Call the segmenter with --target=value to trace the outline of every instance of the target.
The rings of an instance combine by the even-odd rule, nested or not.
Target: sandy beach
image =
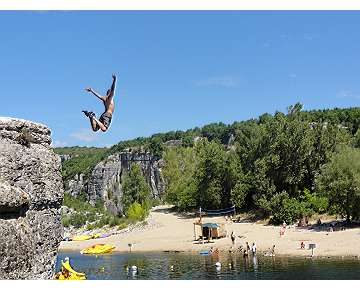
[[[132,252],[151,251],[178,251],[197,252],[208,249],[212,246],[222,251],[228,251],[232,244],[230,237],[231,232],[234,231],[236,235],[236,247],[245,246],[246,242],[252,243],[255,242],[259,252],[263,252],[276,245],[276,255],[301,256],[310,256],[312,251],[308,249],[308,243],[316,243],[316,248],[314,252],[314,256],[330,257],[331,256],[345,256],[360,257],[360,228],[348,229],[341,231],[329,232],[325,230],[319,231],[308,229],[300,229],[296,227],[288,227],[284,236],[280,237],[279,230],[280,226],[272,226],[253,223],[238,223],[228,222],[222,217],[205,217],[202,222],[216,222],[225,224],[228,237],[220,239],[214,239],[212,244],[194,244],[194,222],[199,218],[188,218],[170,211],[168,206],[158,206],[152,210],[147,220],[148,226],[142,227],[136,227],[130,231],[114,235],[101,239],[82,241],[65,241],[61,242],[59,251],[79,251],[84,248],[97,243],[104,243],[114,245],[117,251],[124,252],[128,252],[129,248],[128,244],[132,244]],[[302,241],[307,245],[305,250],[300,248],[300,244]],[[199,234],[199,228],[196,233]]]

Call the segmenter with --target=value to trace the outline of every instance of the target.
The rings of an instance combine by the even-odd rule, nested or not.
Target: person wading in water
[[[116,82],[117,78],[115,74],[112,75],[113,81],[111,87],[107,92],[105,96],[100,95],[91,88],[85,88],[86,91],[91,93],[93,94],[103,102],[105,108],[104,113],[100,116],[99,120],[98,120],[93,112],[89,111],[82,111],[85,115],[85,116],[89,118],[91,125],[93,131],[95,132],[99,130],[99,129],[104,132],[107,131],[111,123],[113,111],[114,111],[114,103],[113,99],[116,85]]]

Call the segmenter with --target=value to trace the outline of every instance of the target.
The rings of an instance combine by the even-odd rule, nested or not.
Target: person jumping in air
[[[110,125],[112,119],[112,115],[114,110],[114,103],[113,99],[116,85],[116,82],[117,78],[115,74],[112,75],[113,81],[111,87],[107,92],[105,96],[100,95],[91,88],[85,88],[86,91],[91,93],[93,94],[103,102],[105,109],[104,113],[100,116],[99,120],[97,119],[95,114],[93,112],[89,111],[82,111],[85,115],[85,116],[89,118],[91,125],[93,131],[95,132],[99,130],[99,129],[104,132],[107,131]]]

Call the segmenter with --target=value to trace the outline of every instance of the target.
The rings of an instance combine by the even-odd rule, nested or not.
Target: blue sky
[[[259,11],[203,12],[176,11],[168,12],[140,11],[64,12],[40,12],[0,11],[0,53],[1,57],[0,84],[0,115],[28,119],[46,124],[51,128],[54,145],[108,146],[124,140],[166,131],[191,128],[213,122],[230,123],[255,117],[266,112],[285,111],[287,106],[299,101],[303,103],[306,110],[312,109],[357,106],[360,100],[360,12]],[[93,96],[83,90],[87,85],[104,94],[110,85],[112,72],[117,72],[118,82],[115,100],[115,112],[110,130],[106,134],[91,132],[88,120],[81,113],[82,109],[93,110],[97,115],[102,113],[102,104]]]

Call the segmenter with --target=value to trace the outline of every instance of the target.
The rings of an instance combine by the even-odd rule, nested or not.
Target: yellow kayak
[[[79,236],[75,236],[71,239],[74,241],[82,241],[92,239],[93,236],[89,235],[77,235]]]
[[[111,253],[115,248],[114,246],[106,244],[96,244],[92,246],[84,249],[79,253],[83,254],[100,254]]]
[[[71,266],[69,260],[69,258],[65,258],[65,263],[63,260],[61,261],[62,265],[61,270],[60,272],[56,273],[54,279],[59,280],[85,280],[86,278],[85,273],[81,273],[74,270]]]

